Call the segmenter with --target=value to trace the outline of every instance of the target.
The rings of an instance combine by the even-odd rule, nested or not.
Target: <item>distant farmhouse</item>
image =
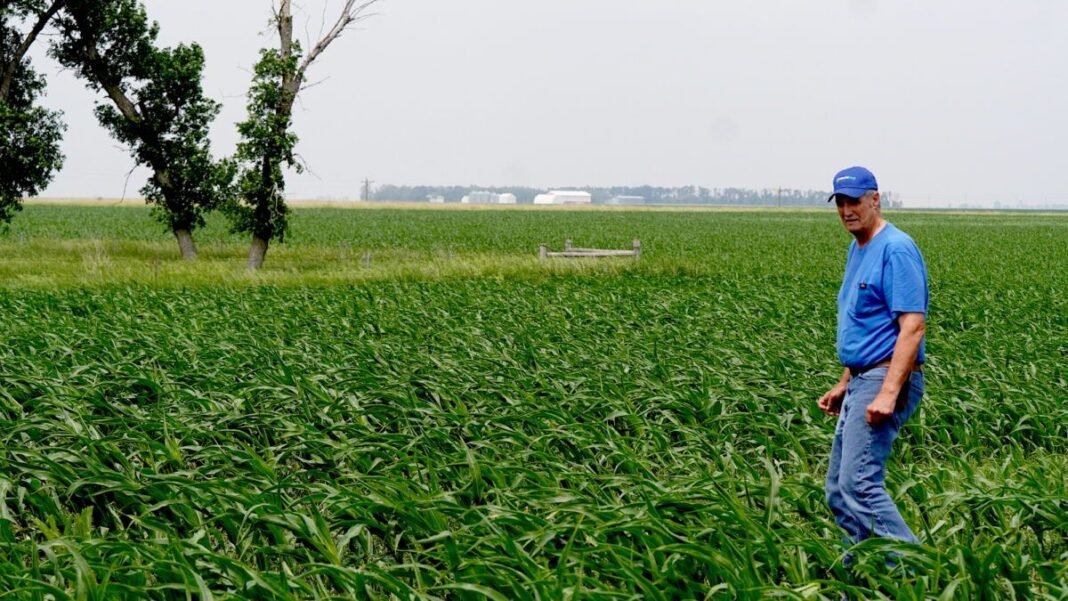
[[[549,205],[574,204],[592,204],[592,196],[590,193],[581,191],[550,191],[549,193],[536,195],[534,199],[534,204]]]

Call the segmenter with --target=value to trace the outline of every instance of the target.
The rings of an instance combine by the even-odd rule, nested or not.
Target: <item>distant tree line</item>
[[[175,236],[182,258],[196,259],[194,231],[203,226],[206,213],[219,209],[229,215],[233,231],[250,235],[249,269],[261,267],[270,241],[283,241],[288,228],[285,182],[285,169],[301,170],[294,151],[298,140],[292,126],[292,110],[300,92],[307,87],[306,70],[350,26],[367,16],[365,11],[378,0],[345,0],[334,23],[311,48],[304,50],[293,34],[292,0],[272,0],[271,24],[277,36],[277,46],[261,49],[248,92],[248,118],[237,125],[240,141],[233,157],[213,158],[208,134],[222,105],[204,94],[202,83],[206,55],[196,42],[164,48],[158,41],[159,26],[148,16],[144,0],[0,0],[0,227],[8,223],[21,208],[22,197],[38,195],[64,163],[60,145],[65,128],[60,114],[38,105],[48,82],[30,65],[29,50],[46,34],[51,57],[76,74],[98,96],[94,109],[98,121],[151,175],[141,190],[158,221]]]
[[[589,187],[585,186],[571,187],[565,186],[552,189],[574,189],[589,192],[594,203],[604,203],[615,197],[626,196],[636,196],[644,198],[646,204],[694,205],[701,204],[719,205],[796,207],[807,206],[826,206],[829,191],[822,190],[722,188],[709,188],[697,186],[666,187],[644,186]],[[376,189],[372,196],[372,200],[389,201],[426,201],[429,197],[440,196],[447,202],[459,202],[463,196],[475,190],[515,194],[518,203],[532,204],[535,196],[549,191],[549,189],[523,187],[477,186],[410,186],[382,185]],[[884,201],[885,206],[896,206],[891,193],[886,193]]]

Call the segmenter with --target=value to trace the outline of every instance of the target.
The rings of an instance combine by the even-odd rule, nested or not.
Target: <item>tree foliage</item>
[[[58,6],[59,2],[48,3],[41,1],[23,0],[3,3],[0,8],[0,132],[0,224],[6,224],[21,207],[21,198],[39,194],[62,164],[63,158],[59,145],[65,128],[60,119],[60,113],[37,105],[38,100],[45,88],[45,79],[35,72],[25,54],[45,25],[54,14],[53,6]]]
[[[286,83],[296,76],[301,53],[299,43],[293,43],[285,54],[279,49],[263,49],[255,68],[253,80],[248,93],[248,118],[237,126],[241,137],[235,157],[241,167],[237,182],[236,197],[240,200],[230,206],[233,229],[266,241],[276,240],[283,241],[288,228],[288,210],[284,195],[285,185],[284,168],[292,168],[299,173],[303,169],[293,153],[299,137],[290,130],[292,121],[291,110],[280,110],[286,106],[292,106],[296,96],[286,90]]]
[[[367,17],[365,11],[378,0],[346,0],[337,20],[331,29],[304,55],[298,42],[293,40],[292,0],[280,0],[273,19],[280,40],[277,49],[262,49],[248,96],[248,119],[237,127],[242,138],[236,157],[241,166],[238,187],[238,199],[231,210],[235,231],[251,233],[252,239],[247,266],[252,270],[261,266],[269,244],[272,240],[283,241],[288,228],[288,210],[284,196],[284,168],[302,169],[293,155],[297,136],[291,131],[293,106],[304,84],[307,68],[351,25]]]
[[[95,111],[98,120],[117,139],[125,144],[138,164],[152,168],[153,174],[140,191],[154,207],[155,217],[177,234],[181,231],[189,232],[204,225],[204,215],[227,200],[234,168],[229,161],[214,161],[210,150],[209,127],[221,108],[218,102],[205,97],[202,84],[205,61],[203,50],[196,44],[180,44],[172,48],[162,48],[157,45],[158,24],[151,22],[140,0],[69,0],[67,9],[59,22],[62,35],[52,47],[54,57],[85,79],[89,87],[106,95],[110,101],[98,102]]]

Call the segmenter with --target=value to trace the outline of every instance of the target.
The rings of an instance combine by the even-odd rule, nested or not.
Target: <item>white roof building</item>
[[[516,204],[517,200],[516,195],[509,193],[500,194],[490,191],[473,191],[466,195],[461,202],[465,204]]]
[[[534,204],[590,204],[592,201],[592,196],[589,192],[577,191],[558,190],[556,191],[551,191],[547,194],[540,194],[535,197]]]

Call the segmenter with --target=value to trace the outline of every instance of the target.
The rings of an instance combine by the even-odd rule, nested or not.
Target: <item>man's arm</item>
[[[840,413],[841,405],[844,399],[850,377],[850,372],[848,368],[844,368],[842,375],[838,383],[833,387],[818,400],[818,407],[828,415],[836,416]]]
[[[903,313],[898,317],[899,333],[887,374],[880,391],[867,408],[866,421],[873,426],[878,424],[892,415],[896,407],[897,400],[902,390],[907,384],[917,357],[925,331],[925,317],[923,313]]]

